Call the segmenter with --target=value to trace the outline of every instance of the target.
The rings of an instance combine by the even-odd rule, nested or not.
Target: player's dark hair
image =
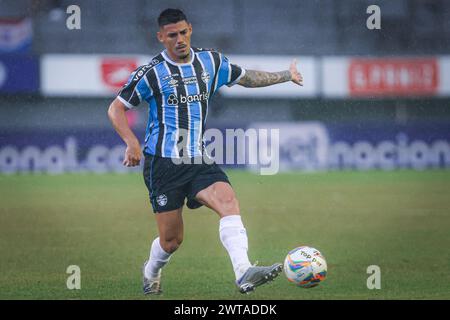
[[[159,27],[163,27],[164,25],[176,23],[185,20],[187,23],[188,21],[186,17],[186,16],[180,9],[176,9],[168,8],[161,12],[158,18],[158,23]]]

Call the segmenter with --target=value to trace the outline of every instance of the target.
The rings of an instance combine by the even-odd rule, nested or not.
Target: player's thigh
[[[182,208],[179,209],[163,212],[156,213],[155,216],[158,228],[161,243],[168,242],[172,242],[178,245],[182,243],[184,231],[182,215]]]
[[[212,184],[206,188],[198,192],[195,198],[200,202],[213,210],[218,213],[221,217],[229,215],[235,215],[240,213],[239,204],[234,191],[230,184],[222,181],[220,181]]]

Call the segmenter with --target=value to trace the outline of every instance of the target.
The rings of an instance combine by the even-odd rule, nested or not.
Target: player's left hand
[[[289,70],[291,72],[292,80],[295,83],[301,86],[303,86],[303,78],[302,76],[297,69],[297,61],[298,60],[294,59],[291,64]]]

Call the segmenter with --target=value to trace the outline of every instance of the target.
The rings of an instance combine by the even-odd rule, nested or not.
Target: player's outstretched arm
[[[245,87],[251,88],[268,86],[289,81],[291,81],[303,87],[303,79],[301,75],[298,71],[296,66],[297,62],[294,59],[290,66],[289,70],[282,71],[278,72],[270,72],[251,70],[247,70],[244,76],[239,80],[238,84]]]
[[[127,146],[124,157],[123,165],[130,167],[139,165],[142,155],[141,148],[138,140],[130,128],[125,114],[126,108],[124,104],[120,100],[116,98],[111,104],[108,110],[108,116],[118,134],[119,134],[126,144]]]

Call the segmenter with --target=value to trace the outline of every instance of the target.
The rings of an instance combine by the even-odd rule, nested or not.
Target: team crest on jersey
[[[159,206],[164,206],[166,205],[168,200],[166,195],[164,194],[162,194],[158,196],[156,200]]]
[[[210,79],[210,75],[207,71],[203,71],[205,72],[202,72],[201,77],[202,81],[206,84],[208,84],[208,83]]]

